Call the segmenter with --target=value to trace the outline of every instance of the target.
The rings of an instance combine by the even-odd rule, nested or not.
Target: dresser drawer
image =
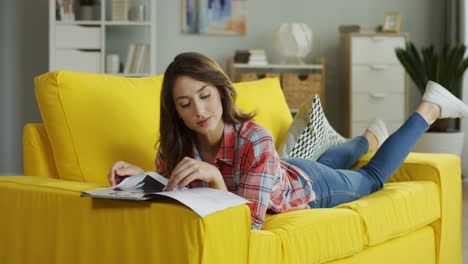
[[[371,92],[367,93],[352,93],[351,118],[351,122],[358,121],[369,121],[378,117],[384,120],[393,121],[402,120],[405,116],[405,98],[404,93],[386,93]]]
[[[57,25],[55,35],[55,46],[58,48],[65,48],[88,49],[100,49],[101,27],[89,27],[70,25]]]
[[[352,49],[351,54],[352,54],[351,61],[352,64],[359,64],[364,63],[377,64],[381,63],[400,64],[395,53],[395,48],[405,46],[405,41],[404,37],[400,36],[354,36],[351,41],[351,45]]]
[[[401,65],[391,64],[363,64],[359,65],[353,65],[351,78],[352,82],[352,92],[399,92],[403,93],[405,89],[405,73],[404,69]]]
[[[368,121],[363,121],[353,122],[351,125],[351,137],[361,136],[365,130],[366,130],[370,123],[374,121],[375,120],[370,120]],[[391,134],[395,132],[404,122],[403,118],[402,120],[398,121],[389,121],[383,120],[385,123],[387,127],[389,134]]]
[[[55,65],[54,70],[63,70],[84,72],[95,73],[100,73],[101,57],[101,53],[99,52],[82,51],[69,49],[57,49],[55,55]]]

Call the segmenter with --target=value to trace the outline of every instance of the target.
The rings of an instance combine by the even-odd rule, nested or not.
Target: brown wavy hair
[[[214,61],[208,57],[202,54],[194,52],[188,52],[177,55],[167,68],[164,75],[161,94],[160,113],[160,133],[159,144],[161,157],[166,169],[165,173],[168,177],[172,171],[179,162],[185,157],[192,157],[193,145],[195,142],[195,132],[188,128],[183,121],[178,115],[173,96],[173,89],[176,79],[181,76],[187,76],[199,81],[205,82],[214,85],[218,90],[220,94],[223,111],[222,118],[225,122],[240,123],[250,120],[255,116],[255,113],[243,113],[235,104],[237,94],[230,80],[219,65]]]

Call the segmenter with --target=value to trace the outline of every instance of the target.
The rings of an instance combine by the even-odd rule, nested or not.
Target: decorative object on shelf
[[[339,28],[339,32],[342,33],[350,33],[354,32],[361,33],[375,33],[379,31],[379,26],[360,25],[340,25]]]
[[[106,73],[110,73],[113,74],[119,73],[119,69],[120,61],[119,56],[120,55],[111,53],[106,56]]]
[[[286,23],[279,26],[275,33],[275,46],[281,55],[281,62],[286,64],[287,58],[291,57],[296,59],[300,64],[304,64],[303,60],[309,53],[311,51],[313,35],[311,30],[306,24],[298,23]]]
[[[139,4],[141,5],[136,5],[131,7],[129,11],[129,20],[132,21],[143,22],[145,21],[145,17],[146,7],[147,6]]]
[[[384,22],[382,28],[382,32],[395,33],[399,33],[400,31],[401,17],[401,12],[386,12],[384,16]]]
[[[182,0],[182,31],[185,33],[195,33],[211,35],[246,35],[247,15],[247,0]]]
[[[94,20],[93,13],[95,11],[93,11],[95,3],[95,0],[79,0],[79,19],[82,20]]]
[[[56,20],[67,21],[74,21],[75,19],[74,8],[73,10],[74,4],[74,0],[57,0],[55,1],[56,7],[56,9],[58,9]]]
[[[130,0],[112,0],[111,5],[111,20],[114,21],[127,21],[128,19],[130,4]]]
[[[431,80],[440,84],[457,97],[461,99],[461,94],[464,74],[468,66],[468,57],[465,56],[466,46],[460,43],[452,45],[446,45],[442,48],[438,50],[433,45],[422,47],[419,51],[413,43],[408,43],[405,49],[399,47],[395,50],[397,57],[422,95],[425,91],[427,82]],[[418,151],[423,152],[450,153],[460,155],[462,151],[464,134],[460,130],[460,119],[437,119],[431,126],[414,148]]]

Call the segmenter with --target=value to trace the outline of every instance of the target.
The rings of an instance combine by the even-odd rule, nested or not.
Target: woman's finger
[[[172,171],[171,176],[177,174],[182,170],[186,169],[187,167],[192,166],[194,159],[186,157],[180,161]]]
[[[188,175],[183,179],[179,185],[178,185],[180,189],[184,188],[192,182],[198,179],[198,174],[194,172]]]
[[[172,190],[174,187],[179,185],[179,189],[180,187],[180,183],[188,176],[193,173],[197,170],[197,167],[193,166],[189,166],[183,170],[180,171],[176,174],[172,175],[172,179],[171,180],[168,184],[166,189],[168,190]]]

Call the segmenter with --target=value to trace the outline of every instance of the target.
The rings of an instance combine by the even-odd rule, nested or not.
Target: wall
[[[327,115],[332,125],[341,131],[341,102],[339,76],[339,34],[337,29],[340,24],[357,24],[374,25],[383,23],[384,11],[401,11],[403,15],[402,31],[410,32],[411,40],[420,45],[436,41],[441,34],[440,1],[434,0],[402,0],[384,1],[362,0],[248,0],[248,34],[244,36],[205,36],[181,34],[181,0],[157,0],[157,38],[158,42],[157,53],[157,60],[158,73],[162,73],[174,56],[183,51],[196,51],[204,53],[218,61],[223,67],[227,57],[233,55],[235,49],[265,48],[271,62],[279,62],[272,47],[272,36],[278,25],[284,22],[299,22],[306,23],[312,28],[314,35],[313,49],[309,57],[325,56],[327,60]],[[21,145],[22,127],[29,122],[40,122],[40,118],[34,98],[33,85],[33,77],[48,70],[48,15],[47,0],[0,0],[0,13],[2,21],[0,28],[1,43],[0,50],[1,67],[0,72],[0,175],[22,173]],[[411,89],[411,100],[410,109],[414,109],[420,98],[415,89]]]

